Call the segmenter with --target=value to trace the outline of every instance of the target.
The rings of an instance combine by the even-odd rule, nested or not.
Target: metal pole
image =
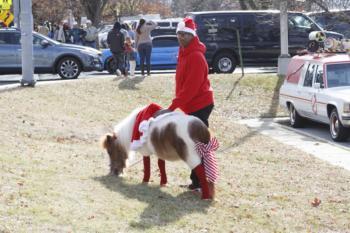
[[[280,39],[281,43],[281,56],[285,55],[289,55],[288,50],[288,22],[287,1],[281,1],[280,10],[280,28],[281,35]]]
[[[22,64],[22,78],[20,82],[22,86],[26,85],[34,87],[37,80],[34,80],[33,71],[33,32],[32,34],[33,27],[32,4],[32,0],[20,0],[21,12],[21,30]]]
[[[243,59],[241,45],[240,36],[239,29],[236,29],[237,41],[237,45],[239,50],[240,64],[242,72],[242,78],[244,75],[244,68]]]
[[[14,25],[16,28],[20,28],[20,4],[19,0],[13,0],[13,4],[14,16]]]
[[[284,76],[287,72],[287,68],[290,60],[290,56],[288,52],[288,11],[287,13],[288,7],[288,0],[284,0],[280,2],[280,34],[281,50],[281,54],[278,59],[278,74]]]

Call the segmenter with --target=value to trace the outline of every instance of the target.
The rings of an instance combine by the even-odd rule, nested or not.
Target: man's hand
[[[172,112],[171,110],[167,109],[162,109],[158,111],[152,116],[155,118],[163,114],[167,113]]]

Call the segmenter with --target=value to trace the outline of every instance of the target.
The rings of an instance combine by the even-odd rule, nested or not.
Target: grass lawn
[[[317,159],[301,151],[251,131],[247,127],[234,123],[240,118],[286,116],[285,112],[278,107],[278,89],[282,80],[273,75],[246,75],[242,80],[236,75],[210,75],[216,99],[215,108],[210,119],[210,128],[222,144],[217,154],[220,170],[220,177],[217,187],[217,199],[212,202],[200,200],[199,195],[187,191],[180,186],[189,182],[189,170],[183,162],[167,163],[169,186],[161,189],[155,159],[151,159],[152,166],[151,183],[147,185],[141,184],[143,174],[141,162],[129,169],[126,176],[120,178],[109,176],[108,156],[99,145],[100,137],[111,130],[114,125],[130,113],[134,108],[154,102],[167,107],[174,94],[174,78],[170,75],[148,77],[144,80],[113,80],[109,78],[76,80],[52,85],[38,85],[34,88],[22,88],[0,93],[0,130],[2,137],[0,143],[0,232],[170,232],[350,232],[350,172]],[[322,201],[318,206],[311,205],[315,197]]]

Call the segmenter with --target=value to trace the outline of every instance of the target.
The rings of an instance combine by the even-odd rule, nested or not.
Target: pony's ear
[[[116,135],[114,134],[106,134],[106,135],[102,137],[101,142],[102,147],[105,149],[107,149],[107,147],[111,145],[116,138]]]

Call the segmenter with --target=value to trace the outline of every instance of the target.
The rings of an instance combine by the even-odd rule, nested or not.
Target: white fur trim
[[[149,126],[152,121],[154,119],[153,117],[148,120],[145,120],[140,123],[138,131],[143,133],[139,140],[136,140],[132,141],[130,148],[132,150],[136,151],[144,145],[147,141],[148,136],[148,132]]]
[[[195,30],[194,30],[190,28],[186,27],[184,22],[180,22],[180,24],[179,22],[176,30],[176,34],[178,32],[186,32],[192,34],[194,36],[196,36],[196,34]]]

